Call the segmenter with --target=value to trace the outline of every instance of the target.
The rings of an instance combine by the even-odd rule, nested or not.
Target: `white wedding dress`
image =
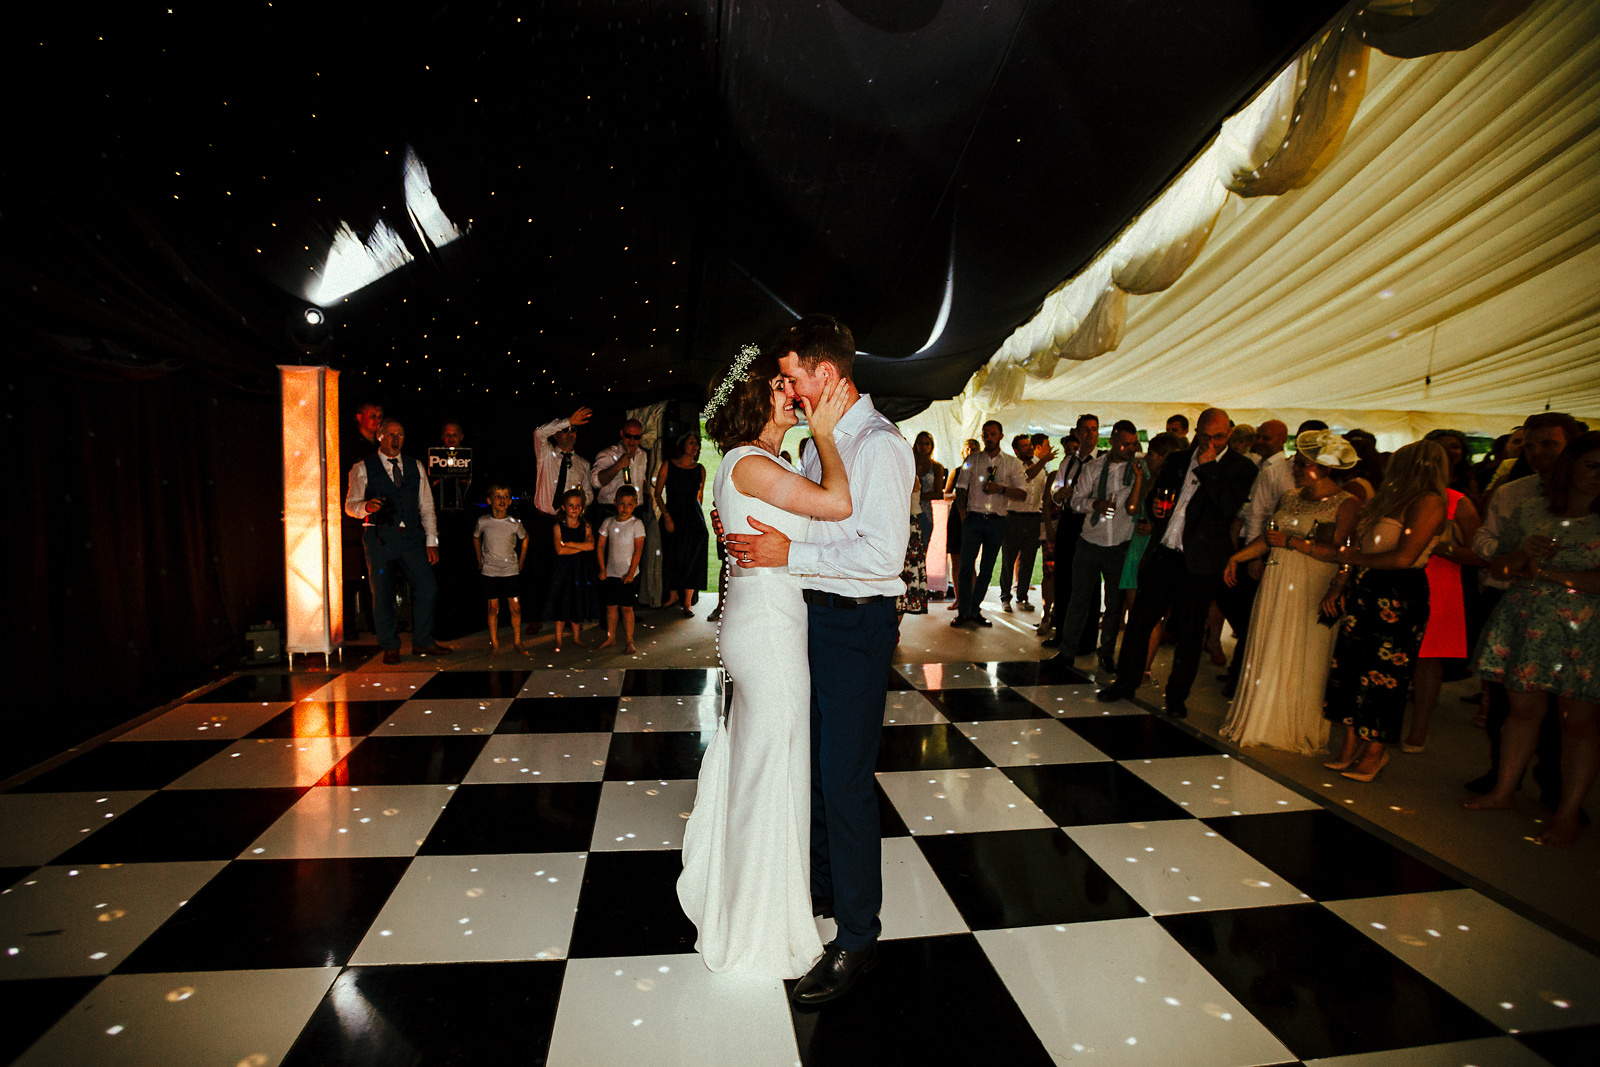
[[[731,706],[715,732],[702,761],[694,809],[684,832],[683,871],[676,885],[680,904],[700,932],[695,946],[709,970],[787,979],[803,975],[823,950],[811,910],[809,882],[810,790],[810,695],[806,610],[799,581],[782,568],[730,568],[719,635],[720,657],[730,677]],[[726,453],[714,481],[713,496],[723,527],[728,533],[751,530],[746,520],[752,516],[796,539],[804,539],[810,521],[738,492],[731,475],[738,462],[752,455],[795,469],[762,449],[741,445]]]

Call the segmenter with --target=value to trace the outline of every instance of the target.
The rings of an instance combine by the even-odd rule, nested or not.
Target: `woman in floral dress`
[[[1513,580],[1485,628],[1474,665],[1481,677],[1506,686],[1511,711],[1503,729],[1498,781],[1492,792],[1463,804],[1470,810],[1511,809],[1528,760],[1534,751],[1550,693],[1556,696],[1562,731],[1562,793],[1554,816],[1538,842],[1569,848],[1579,837],[1582,802],[1596,779],[1600,755],[1600,534],[1600,432],[1587,432],[1570,441],[1549,474],[1545,497],[1528,499],[1512,513],[1499,541],[1514,548],[1490,561],[1490,573]]]

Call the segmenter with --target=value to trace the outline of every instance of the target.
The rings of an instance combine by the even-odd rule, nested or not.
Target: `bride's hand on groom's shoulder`
[[[801,397],[801,402],[807,417],[807,422],[814,436],[831,436],[835,427],[848,409],[849,405],[842,382],[838,379],[831,379],[825,383],[820,397],[814,404]]]

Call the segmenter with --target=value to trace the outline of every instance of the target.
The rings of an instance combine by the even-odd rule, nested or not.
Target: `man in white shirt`
[[[1072,561],[1071,592],[1060,634],[1061,660],[1072,659],[1095,606],[1102,600],[1102,584],[1105,590],[1098,645],[1099,664],[1104,671],[1115,672],[1115,642],[1121,618],[1121,578],[1128,545],[1134,532],[1133,509],[1129,506],[1137,477],[1133,458],[1138,444],[1137,429],[1128,419],[1115,422],[1110,435],[1110,449],[1087,464],[1077,479],[1071,499],[1071,509],[1084,520]]]
[[[567,491],[577,489],[584,493],[586,509],[593,502],[594,492],[590,482],[591,464],[575,452],[578,427],[586,424],[594,413],[587,407],[579,407],[569,417],[545,423],[534,431],[536,466],[532,513],[523,515],[532,542],[529,565],[523,572],[524,598],[535,607],[528,630],[531,634],[543,628],[537,617],[545,599],[555,558],[552,531],[561,518],[560,498]]]
[[[618,490],[625,485],[633,486],[640,493],[640,503],[636,515],[642,519],[649,512],[648,495],[644,493],[648,464],[648,454],[641,446],[644,429],[639,420],[629,419],[623,425],[618,443],[600,452],[595,458],[590,476],[590,484],[594,489],[593,504],[590,510],[591,520],[597,528],[601,519],[616,515],[615,497]]]
[[[1097,415],[1086,413],[1079,416],[1074,431],[1078,449],[1068,453],[1059,469],[1051,491],[1054,502],[1061,508],[1057,525],[1054,558],[1055,589],[1054,594],[1054,618],[1051,626],[1052,636],[1040,642],[1045,647],[1060,647],[1070,656],[1094,651],[1091,630],[1087,640],[1076,649],[1061,644],[1060,636],[1065,626],[1066,609],[1071,597],[1072,571],[1073,560],[1080,538],[1084,517],[1071,509],[1070,503],[1073,490],[1085,466],[1099,455],[1099,420]]]
[[[1045,495],[1050,479],[1046,467],[1056,452],[1046,444],[1037,448],[1029,435],[1018,435],[1011,441],[1013,453],[1024,469],[1024,499],[1008,499],[1005,533],[1002,545],[1000,582],[1002,610],[1011,614],[1012,586],[1014,577],[1018,596],[1017,606],[1026,613],[1034,609],[1028,598],[1033,568],[1039,549]]]
[[[829,381],[838,381],[852,404],[833,432],[849,479],[853,514],[840,522],[812,520],[808,542],[791,541],[782,532],[752,519],[761,534],[730,533],[725,539],[730,558],[745,567],[783,567],[803,578],[812,691],[811,889],[816,913],[832,912],[839,931],[819,960],[795,987],[791,998],[804,1008],[842,996],[876,962],[883,891],[881,841],[874,775],[897,627],[895,600],[906,589],[901,577],[909,536],[907,505],[916,476],[912,450],[897,430],[852,383],[855,344],[849,329],[828,315],[807,315],[783,336],[779,365],[793,394],[816,403]],[[816,447],[806,453],[804,474],[819,481],[821,462]]]
[[[1535,474],[1503,483],[1490,494],[1481,526],[1472,539],[1471,550],[1485,561],[1518,547],[1500,544],[1501,532],[1512,513],[1526,501],[1545,494],[1545,481],[1566,444],[1581,431],[1577,422],[1568,413],[1540,412],[1525,420],[1523,454]],[[1542,722],[1533,773],[1547,806],[1555,807],[1561,794],[1560,741],[1559,715],[1546,713]],[[1465,784],[1467,789],[1481,794],[1490,792],[1495,787],[1500,763],[1501,734],[1510,709],[1503,684],[1486,682],[1487,698],[1486,721],[1492,767],[1486,774]],[[1508,582],[1490,577],[1492,568],[1485,568],[1482,610],[1487,616],[1509,586]]]
[[[981,614],[981,605],[1004,539],[1008,502],[1026,498],[1024,470],[1019,460],[1002,452],[1000,446],[1004,431],[999,421],[989,420],[982,427],[983,450],[968,457],[956,479],[954,504],[962,518],[962,556],[957,617],[950,624],[953,629],[971,625],[989,627],[993,624]]]
[[[394,607],[393,570],[404,570],[412,588],[414,614],[413,653],[444,656],[453,650],[436,643],[433,634],[437,586],[431,567],[438,562],[438,535],[431,490],[425,466],[418,460],[401,455],[405,429],[397,420],[387,419],[379,429],[378,452],[351,466],[345,509],[347,516],[361,520],[378,640],[385,664],[399,663],[400,644]]]

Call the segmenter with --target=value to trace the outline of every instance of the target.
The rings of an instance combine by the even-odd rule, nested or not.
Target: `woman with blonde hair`
[[[1340,546],[1336,560],[1343,565],[1324,604],[1330,613],[1345,608],[1325,692],[1324,716],[1347,727],[1341,758],[1325,765],[1356,781],[1371,782],[1389,761],[1387,746],[1397,743],[1411,681],[1429,616],[1429,585],[1424,571],[1432,544],[1446,522],[1448,465],[1444,449],[1435,441],[1419,441],[1397,450],[1388,463],[1383,480],[1362,510],[1355,535],[1360,544]]]
[[[946,542],[950,565],[948,573],[948,585],[952,595],[947,610],[959,610],[959,593],[955,592],[961,565],[960,549],[962,536],[961,518],[956,508],[952,505],[947,514]],[[946,498],[953,498],[955,480],[968,458],[983,448],[976,439],[967,439],[962,448],[960,460],[954,467],[950,468],[944,489]]]

